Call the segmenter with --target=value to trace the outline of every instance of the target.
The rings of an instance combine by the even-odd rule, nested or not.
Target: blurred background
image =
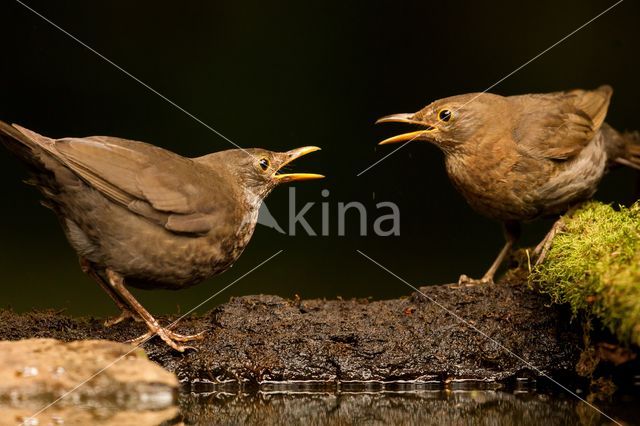
[[[265,227],[258,227],[248,248],[232,269],[197,286],[175,293],[164,291],[133,291],[152,313],[187,311],[282,248],[284,252],[205,305],[203,311],[233,296],[260,293],[304,297],[358,297],[387,298],[408,294],[411,290],[355,252],[358,248],[416,286],[452,282],[462,273],[479,277],[504,243],[499,225],[474,213],[449,183],[439,149],[424,143],[412,143],[357,178],[357,174],[398,146],[376,147],[378,141],[398,132],[399,127],[373,125],[382,114],[414,111],[436,99],[462,93],[482,91],[614,3],[610,1],[450,2],[409,1],[291,2],[44,1],[23,0],[30,6],[241,146],[283,150],[304,145],[318,145],[324,149],[296,163],[295,170],[324,173],[328,179],[297,184],[297,205],[316,202],[306,217],[313,228],[320,231],[322,201],[330,203],[331,236],[284,235]],[[231,145],[18,3],[6,0],[0,7],[3,58],[0,62],[0,119],[17,123],[50,137],[110,135],[149,142],[189,157],[233,147]],[[5,150],[0,150],[0,178],[3,184],[0,229],[0,306],[22,311],[37,308],[61,309],[73,314],[114,315],[112,301],[81,270],[52,213],[38,205],[38,192],[20,182],[27,175],[21,164]],[[627,0],[490,91],[504,95],[595,87],[608,82],[615,90],[607,121],[618,129],[640,129],[637,104],[640,94],[638,47],[640,4]],[[638,198],[639,178],[633,171],[618,169],[605,178],[596,199],[627,204]],[[401,208],[401,236],[378,238],[371,233],[379,201],[393,201]],[[356,214],[347,221],[346,236],[337,236],[337,202],[361,201],[369,208],[368,236],[359,236]],[[268,208],[281,225],[288,223],[287,188],[278,188],[268,199]],[[525,227],[521,245],[535,245],[552,222],[540,221]]]

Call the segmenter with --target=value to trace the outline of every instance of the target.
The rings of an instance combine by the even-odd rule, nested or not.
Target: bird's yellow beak
[[[314,146],[305,146],[307,147],[296,148],[285,153],[286,157],[282,164],[281,163],[278,169],[272,177],[279,183],[295,181],[319,179],[326,177],[320,174],[308,173],[288,173],[284,174],[279,172],[282,168],[298,158],[315,151],[321,150],[321,148]]]
[[[394,114],[383,117],[377,120],[375,124],[393,122],[412,124],[421,126],[426,128],[420,130],[406,133],[391,137],[379,142],[379,145],[383,145],[388,144],[414,140],[427,135],[436,128],[424,122],[414,119],[412,113],[400,113],[398,114]]]

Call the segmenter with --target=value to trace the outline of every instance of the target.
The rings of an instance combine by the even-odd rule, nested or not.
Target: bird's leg
[[[205,332],[198,333],[193,335],[183,335],[173,332],[167,328],[161,327],[157,321],[135,298],[124,285],[124,279],[121,275],[110,269],[106,270],[109,283],[114,290],[129,306],[133,310],[139,315],[146,324],[149,330],[147,333],[128,342],[136,344],[146,341],[156,334],[170,346],[176,350],[182,352],[188,349],[196,349],[191,346],[184,346],[177,343],[203,339]]]
[[[516,242],[520,235],[520,225],[516,222],[503,222],[503,228],[506,242],[490,267],[481,279],[472,279],[465,275],[461,275],[458,282],[458,285],[465,285],[490,284],[494,282],[494,277],[497,271],[509,253],[514,243]]]
[[[112,299],[117,306],[121,310],[121,314],[114,318],[105,320],[104,325],[105,327],[109,327],[130,318],[136,321],[142,321],[142,319],[133,312],[108,283],[106,283],[103,277],[98,274],[92,266],[90,262],[83,258],[80,258],[80,265],[83,272],[95,280],[100,286]]]
[[[533,257],[536,258],[535,266],[540,265],[545,259],[556,235],[561,232],[564,225],[563,217],[560,217],[553,225],[549,231],[545,236],[541,242],[537,245],[533,252]]]
[[[556,235],[562,231],[565,225],[564,218],[570,216],[585,203],[581,202],[570,207],[563,215],[558,218],[544,238],[536,247],[533,252],[533,256],[536,260],[535,266],[540,265],[545,259]]]

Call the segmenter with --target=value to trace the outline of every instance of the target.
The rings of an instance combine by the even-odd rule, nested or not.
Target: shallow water
[[[202,388],[183,389],[178,395],[175,406],[119,410],[116,403],[102,404],[92,401],[55,406],[38,416],[37,420],[27,423],[35,425],[55,424],[134,425],[206,425],[213,424],[236,425],[293,424],[316,425],[372,424],[525,425],[589,425],[614,424],[611,420],[571,395],[547,390],[538,392],[532,384],[519,385],[509,390],[490,389],[491,384],[485,385],[459,383],[447,386],[398,384],[389,385],[373,384],[347,384],[331,389],[314,384],[272,385],[253,391],[226,391]],[[640,389],[632,389],[607,400],[592,401],[602,412],[624,425],[640,424]],[[4,405],[0,425],[19,424],[34,407],[11,408]]]
[[[465,424],[488,425],[565,425],[576,424],[585,425],[612,424],[610,420],[574,397],[526,390],[499,391],[493,390],[410,389],[406,390],[342,390],[338,392],[322,392],[300,389],[264,390],[256,393],[229,393],[219,392],[182,394],[180,398],[181,416],[185,424],[327,424],[332,425],[355,424],[437,424],[460,425]],[[626,395],[607,402],[597,402],[598,407],[608,415],[625,424],[640,423],[639,395]]]

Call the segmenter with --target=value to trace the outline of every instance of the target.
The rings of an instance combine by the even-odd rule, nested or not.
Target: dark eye
[[[265,171],[269,168],[270,164],[268,159],[264,158],[263,158],[259,160],[259,165],[262,170]]]
[[[438,117],[441,121],[447,122],[451,119],[452,115],[451,111],[446,109],[444,109],[439,112]]]

